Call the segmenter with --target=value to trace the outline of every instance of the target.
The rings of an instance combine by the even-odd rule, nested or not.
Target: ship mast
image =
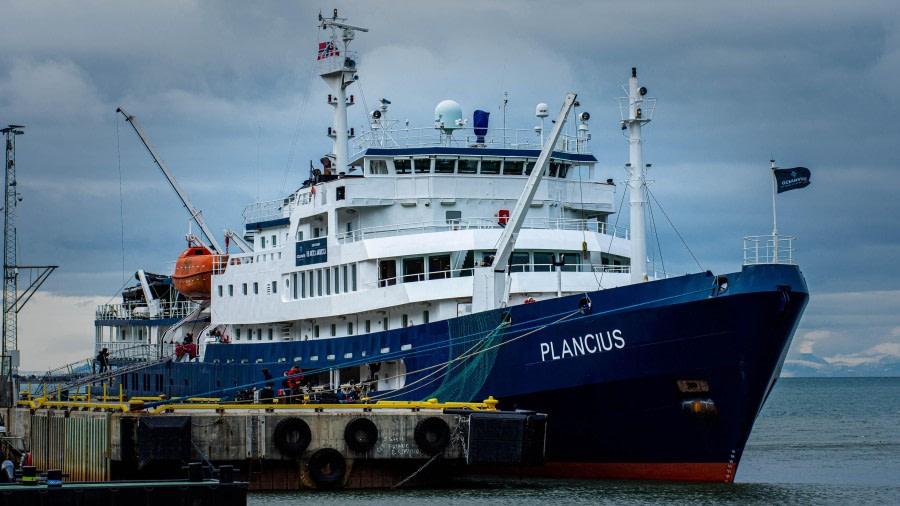
[[[645,217],[648,202],[646,189],[647,183],[642,154],[642,144],[641,129],[643,124],[650,122],[655,99],[644,99],[648,89],[639,86],[636,70],[633,66],[627,89],[628,97],[620,100],[620,106],[627,100],[627,118],[625,114],[625,108],[621,106],[622,114],[621,126],[626,131],[630,148],[629,164],[625,164],[630,176],[626,183],[630,190],[631,268],[631,283],[638,283],[648,279],[647,264],[647,247]],[[650,104],[646,111],[644,104],[645,100]]]
[[[328,103],[334,107],[333,127],[329,129],[328,136],[332,138],[336,173],[347,172],[349,160],[349,136],[347,114],[347,107],[354,104],[352,100],[348,102],[345,89],[357,80],[355,54],[349,51],[349,44],[355,37],[355,31],[368,32],[367,28],[345,24],[346,18],[338,18],[337,8],[333,10],[333,18],[324,18],[319,14],[320,28],[331,30],[331,37],[327,42],[320,42],[317,57],[321,76],[332,90]]]

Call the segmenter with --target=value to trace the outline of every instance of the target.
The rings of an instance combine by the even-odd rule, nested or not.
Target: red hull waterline
[[[532,476],[567,478],[659,480],[729,483],[734,481],[737,464],[728,462],[722,463],[602,463],[580,462],[548,462],[541,466],[518,468],[504,468],[502,473]],[[484,473],[496,473],[497,469],[483,468]]]

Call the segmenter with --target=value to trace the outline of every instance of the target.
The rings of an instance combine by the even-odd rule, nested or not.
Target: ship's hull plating
[[[796,266],[760,265],[727,275],[727,290],[720,292],[721,277],[696,274],[556,299],[385,332],[347,338],[268,344],[208,346],[204,363],[171,363],[151,368],[124,382],[131,393],[158,393],[160,383],[168,395],[195,394],[259,381],[261,367],[273,367],[299,356],[304,370],[342,366],[341,362],[365,363],[378,360],[385,349],[401,354],[407,370],[406,389],[393,394],[399,399],[424,399],[436,394],[444,400],[481,400],[491,395],[500,400],[500,407],[531,409],[549,414],[546,466],[515,471],[556,476],[732,481],[751,428],[780,371],[792,337],[809,297],[804,279]],[[445,368],[432,367],[456,359]]]

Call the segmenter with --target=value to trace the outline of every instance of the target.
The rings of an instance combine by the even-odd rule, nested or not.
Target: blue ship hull
[[[257,383],[263,366],[277,373],[293,364],[296,356],[304,372],[402,358],[407,372],[405,388],[380,394],[393,399],[419,400],[437,396],[442,400],[479,401],[494,395],[503,409],[522,408],[548,413],[547,465],[529,470],[542,475],[718,481],[731,482],[756,417],[778,376],[808,298],[806,283],[797,267],[789,265],[754,265],[727,276],[727,290],[722,277],[701,273],[527,304],[422,325],[352,337],[297,342],[244,345],[208,345],[203,362],[161,364],[121,379],[129,394],[193,395]]]

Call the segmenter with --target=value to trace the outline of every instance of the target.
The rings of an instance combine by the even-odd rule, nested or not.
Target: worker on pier
[[[261,372],[266,382],[263,389],[261,391],[259,397],[260,401],[267,403],[271,403],[274,396],[274,384],[273,377],[267,368],[263,368]]]

